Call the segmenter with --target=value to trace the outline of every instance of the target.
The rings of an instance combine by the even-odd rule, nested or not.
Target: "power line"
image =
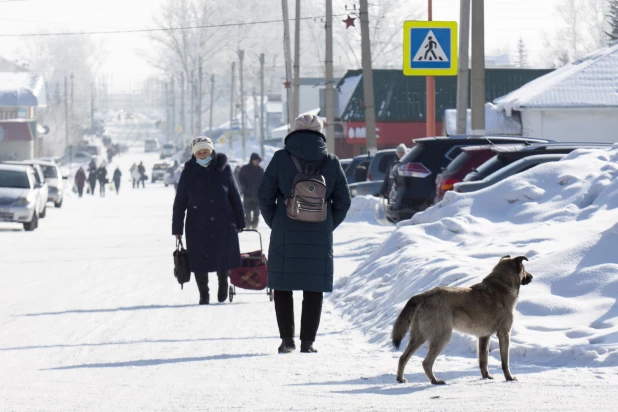
[[[268,20],[248,22],[230,23],[225,24],[209,25],[165,28],[147,29],[120,30],[88,32],[70,32],[48,33],[9,34],[0,34],[0,37],[36,37],[59,36],[88,35],[111,34],[123,34],[144,33],[164,31],[189,30],[200,29],[234,27],[278,23],[283,22],[282,18],[274,20]],[[318,17],[301,17],[300,20],[317,20],[322,19],[322,15]],[[5,1],[26,1],[24,0],[0,0],[0,2]],[[338,15],[334,15],[333,17],[345,16],[345,14],[340,14]]]
[[[0,3],[17,2],[24,2],[28,0],[0,0]]]

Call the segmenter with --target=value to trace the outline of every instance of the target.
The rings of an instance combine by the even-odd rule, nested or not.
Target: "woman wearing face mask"
[[[191,144],[193,156],[185,165],[179,181],[173,208],[172,231],[176,239],[181,239],[183,234],[183,226],[186,226],[186,244],[191,271],[195,273],[195,278],[200,294],[200,305],[209,304],[208,272],[216,272],[218,277],[218,301],[223,302],[227,299],[228,287],[228,277],[230,270],[241,265],[238,234],[245,228],[244,212],[239,191],[226,155],[215,153],[211,138],[206,137],[196,137]],[[185,225],[185,211],[187,216]]]

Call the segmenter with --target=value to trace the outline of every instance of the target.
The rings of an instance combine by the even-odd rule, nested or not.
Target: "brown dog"
[[[532,282],[533,276],[524,269],[523,260],[528,260],[524,255],[511,259],[509,255],[502,257],[491,273],[482,282],[469,287],[437,287],[412,297],[407,303],[394,324],[392,335],[392,341],[395,348],[399,347],[404,336],[409,330],[411,337],[407,347],[399,360],[397,381],[401,383],[408,382],[404,377],[404,369],[411,356],[425,341],[429,341],[429,350],[422,364],[426,375],[433,384],[446,384],[436,378],[432,370],[436,358],[450,340],[453,329],[478,337],[478,355],[482,378],[493,379],[487,369],[490,338],[492,334],[498,335],[502,367],[506,381],[516,380],[509,370],[509,354],[510,334],[520,286]]]

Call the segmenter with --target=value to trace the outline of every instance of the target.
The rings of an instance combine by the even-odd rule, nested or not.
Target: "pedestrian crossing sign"
[[[407,76],[452,76],[457,75],[457,22],[451,21],[405,21],[404,26],[404,55],[403,73]]]

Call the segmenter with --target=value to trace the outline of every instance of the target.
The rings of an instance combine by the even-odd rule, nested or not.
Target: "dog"
[[[410,340],[398,363],[397,379],[398,383],[406,383],[404,376],[404,369],[411,356],[424,342],[429,341],[429,350],[422,364],[425,373],[432,384],[446,384],[436,378],[433,372],[433,365],[437,357],[450,340],[453,329],[478,337],[478,356],[482,379],[494,379],[487,370],[490,338],[494,333],[498,335],[502,368],[506,381],[518,380],[509,371],[509,353],[510,335],[520,286],[529,284],[534,277],[524,269],[523,260],[529,261],[525,256],[511,257],[507,255],[502,257],[492,271],[482,282],[469,287],[437,287],[412,297],[407,303],[394,324],[392,334],[392,344],[398,349],[404,336],[410,331]]]

